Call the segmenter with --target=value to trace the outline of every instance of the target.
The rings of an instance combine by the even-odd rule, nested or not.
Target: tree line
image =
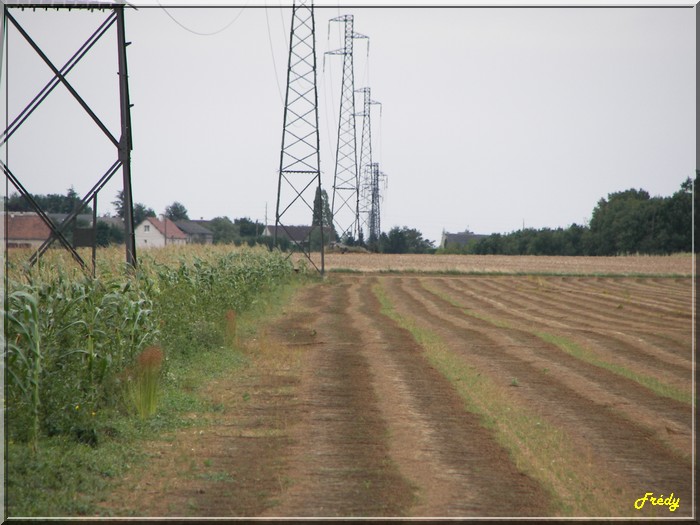
[[[362,239],[356,239],[345,237],[339,240],[349,246],[361,246],[371,251],[383,253],[431,253],[435,250],[434,243],[423,238],[422,233],[416,229],[405,227],[396,227],[367,243]],[[272,248],[273,238],[262,236],[266,225],[246,217],[232,219],[226,216],[219,216],[208,221],[207,228],[212,231],[214,244],[252,245],[262,244]],[[46,213],[71,213],[77,210],[80,204],[80,198],[72,187],[65,194],[31,195]],[[328,196],[325,190],[317,189],[311,220],[313,225],[322,224],[332,235],[325,235],[325,245],[332,239],[338,239],[333,223]],[[124,243],[124,230],[114,225],[98,221],[96,228],[96,245],[101,246]],[[27,199],[17,193],[13,193],[5,202],[7,210],[21,212],[34,211]],[[175,222],[182,220],[189,220],[188,210],[181,202],[175,201],[165,209],[164,216]],[[135,202],[133,206],[134,225],[138,225],[148,217],[156,217],[156,211],[142,203]],[[119,190],[112,203],[116,212],[115,216],[123,220],[125,208],[123,191]],[[309,240],[312,251],[320,249],[320,228],[314,230]],[[296,245],[282,236],[277,239],[277,245],[281,250],[295,249]],[[67,234],[70,241],[73,227],[86,227],[88,223],[78,218],[69,226]],[[81,210],[81,214],[92,214],[92,208],[87,205]]]
[[[673,195],[666,197],[652,197],[644,189],[633,189],[612,193],[597,202],[588,225],[573,224],[566,228],[523,229],[506,234],[492,234],[462,246],[453,245],[436,250],[434,242],[424,238],[419,230],[405,226],[396,226],[381,234],[378,239],[354,239],[347,236],[338,240],[349,246],[360,246],[372,252],[399,254],[408,253],[461,253],[466,254],[605,256],[625,254],[667,254],[692,251],[693,181],[688,177]],[[223,215],[208,221],[207,227],[212,231],[214,244],[262,244],[272,247],[273,238],[262,236],[265,225],[246,217],[231,219]],[[66,194],[32,195],[46,213],[70,213],[76,210],[81,200],[71,187]],[[316,194],[311,222],[316,226],[320,224],[332,231],[332,238],[337,239],[326,192],[319,189]],[[98,221],[96,239],[98,246],[124,242],[124,230]],[[28,201],[18,193],[5,197],[6,211],[33,211]],[[176,201],[165,209],[165,216],[174,221],[189,220],[188,211],[182,203]],[[149,216],[156,216],[155,211],[141,203],[134,203],[134,224],[138,225]],[[123,191],[119,191],[113,203],[117,217],[124,218],[124,204]],[[282,250],[293,249],[293,243],[284,238],[278,238],[278,245]],[[310,239],[312,249],[320,249],[320,230],[317,239]],[[81,213],[91,213],[92,209],[86,205]],[[77,220],[75,225],[84,226]]]
[[[600,199],[594,209],[588,225],[573,224],[567,228],[525,229],[506,234],[493,234],[461,247],[440,248],[439,253],[495,254],[504,255],[560,255],[583,256],[609,256],[627,254],[667,254],[692,251],[693,192],[693,181],[688,177],[671,197],[652,197],[643,189],[632,189],[611,193],[605,198]]]

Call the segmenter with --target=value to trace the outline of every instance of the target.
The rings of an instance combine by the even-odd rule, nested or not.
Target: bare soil
[[[542,331],[569,339],[603,359],[680,389],[691,389],[692,370],[689,279],[499,276],[382,275],[340,274],[300,291],[281,317],[273,320],[246,346],[252,365],[207,384],[205,394],[216,408],[206,414],[192,414],[204,423],[148,444],[149,461],[122,480],[100,512],[119,516],[378,517],[546,517],[556,515],[551,494],[529,475],[524,473],[477,415],[470,413],[452,385],[431,365],[412,335],[383,314],[371,286],[379,283],[400,314],[439,335],[453,353],[504,387],[516,377],[519,388],[511,389],[515,405],[526,406],[553,425],[592,461],[601,478],[617,484],[622,516],[691,516],[691,404],[663,397],[627,378],[575,358],[535,335]],[[664,507],[635,510],[629,495],[643,496],[647,492],[681,497],[680,507],[672,514]]]

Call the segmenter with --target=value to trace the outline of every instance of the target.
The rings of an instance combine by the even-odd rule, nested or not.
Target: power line
[[[281,5],[279,8],[280,17],[282,24],[283,31],[282,32],[284,39],[285,45],[285,49],[289,49],[289,44],[287,38],[287,34],[285,30],[284,29],[286,26],[284,15],[284,11]]]
[[[200,36],[213,36],[218,34],[224,31],[233,25],[238,19],[243,12],[247,5],[249,1],[248,0],[244,6],[240,8],[240,9],[233,19],[220,29],[210,32],[203,32],[197,31],[186,26],[186,25],[179,21],[158,1],[158,3],[162,10],[166,13],[168,17],[172,20],[179,26],[185,30],[193,34]]]
[[[267,26],[268,38],[273,66],[276,83],[278,89],[278,93],[281,101],[284,106],[285,103],[284,98],[282,94],[281,85],[279,80],[274,51],[271,34],[268,12],[267,8],[264,8]]]

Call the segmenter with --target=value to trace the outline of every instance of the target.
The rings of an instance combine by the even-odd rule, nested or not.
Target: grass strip
[[[537,337],[543,341],[554,345],[561,350],[577,359],[631,380],[648,389],[660,396],[669,398],[683,403],[692,404],[692,393],[688,392],[664,383],[656,378],[634,372],[623,366],[605,361],[595,354],[578,344],[565,337],[538,330],[518,328]],[[515,327],[503,321],[469,310],[444,293],[433,289],[421,283],[426,290],[459,309],[466,315],[489,323],[500,328],[515,329]]]
[[[534,331],[532,333],[544,341],[553,344],[573,357],[590,364],[607,370],[613,373],[631,380],[641,385],[659,395],[665,397],[688,404],[692,404],[692,394],[664,383],[655,378],[634,372],[621,365],[607,362],[587,350],[576,343],[564,337],[544,332]]]
[[[601,478],[599,467],[593,463],[593,451],[576,449],[566,432],[552,425],[514,399],[509,387],[498,385],[490,378],[451,351],[443,339],[433,331],[420,326],[412,319],[397,312],[380,284],[375,284],[372,289],[381,304],[381,313],[411,333],[424,350],[430,363],[447,378],[464,401],[467,410],[480,416],[485,427],[493,431],[496,439],[510,454],[517,468],[538,481],[550,493],[554,516],[623,516],[629,508],[632,495],[627,493],[619,486]]]
[[[207,415],[221,409],[199,393],[213,380],[251,365],[251,360],[243,347],[246,341],[256,336],[263,325],[279,314],[298,288],[304,284],[306,278],[301,277],[257,296],[249,308],[238,316],[235,342],[219,348],[193,343],[193,351],[185,357],[168,359],[156,414],[146,419],[137,418],[122,410],[111,410],[85,415],[92,420],[97,433],[85,436],[84,442],[77,442],[71,437],[63,435],[42,438],[36,454],[24,443],[17,443],[10,440],[6,443],[6,513],[10,518],[37,517],[56,517],[109,516],[111,511],[101,505],[122,477],[132,470],[147,468],[148,458],[143,446],[147,441],[163,439],[163,434],[190,427],[195,428],[207,424]]]

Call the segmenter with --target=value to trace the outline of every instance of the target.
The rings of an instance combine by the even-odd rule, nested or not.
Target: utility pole
[[[360,182],[357,162],[354,87],[353,45],[354,39],[368,37],[354,32],[354,20],[353,15],[344,15],[332,19],[328,22],[344,22],[344,44],[343,48],[325,53],[328,55],[343,55],[343,71],[340,104],[335,169],[331,210],[334,224],[340,239],[344,239],[348,237],[358,238],[360,228],[359,215],[359,194]]]
[[[313,206],[316,194],[321,192],[319,131],[318,126],[318,104],[315,43],[315,28],[313,4],[312,0],[300,0],[293,3],[285,103],[277,196],[274,241],[276,247],[279,234],[285,235],[301,250],[320,274],[324,275],[324,225],[322,219],[316,223]],[[304,239],[299,239],[290,234],[289,220],[309,220],[311,218],[312,225]],[[320,237],[320,264],[312,256],[312,246]],[[309,212],[305,219],[300,219],[298,212],[295,219],[291,216],[298,211],[302,213]]]
[[[371,123],[371,105],[380,105],[381,112],[381,103],[371,99],[371,89],[367,86],[356,91],[363,94],[363,110],[356,115],[363,118],[361,138],[360,170],[361,184],[360,183],[361,190],[359,210],[363,221],[364,228],[368,233],[368,238],[370,237],[371,227],[370,215],[372,206],[372,146]],[[359,238],[363,240],[362,233]]]

